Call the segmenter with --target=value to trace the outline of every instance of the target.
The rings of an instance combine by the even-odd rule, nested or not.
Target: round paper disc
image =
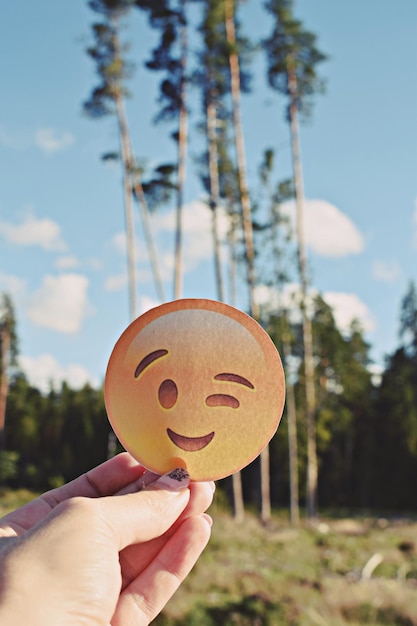
[[[182,299],[162,305],[147,312],[131,323],[117,342],[110,357],[105,380],[105,402],[110,422],[122,445],[142,464],[154,472],[163,474],[176,467],[185,467],[193,480],[217,480],[238,471],[257,457],[276,431],[282,414],[285,396],[284,375],[280,357],[269,336],[253,318],[235,308],[217,301],[202,299]]]

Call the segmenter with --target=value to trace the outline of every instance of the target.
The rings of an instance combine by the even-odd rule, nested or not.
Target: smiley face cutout
[[[105,403],[110,422],[122,445],[141,463],[155,473],[163,474],[176,467],[185,467],[193,480],[217,480],[238,471],[257,457],[276,431],[282,414],[285,396],[284,374],[279,354],[266,332],[248,315],[226,304],[206,299],[183,299],[165,304],[149,311],[134,321],[123,333],[113,349],[107,369],[105,383]]]

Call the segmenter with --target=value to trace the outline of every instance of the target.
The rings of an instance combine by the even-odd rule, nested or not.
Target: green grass
[[[254,514],[247,514],[245,521],[239,525],[227,514],[214,505],[210,511],[214,520],[212,537],[206,550],[190,575],[161,614],[154,622],[155,626],[409,626],[417,626],[417,522],[407,519],[388,520],[369,517],[355,518],[322,518],[315,524],[303,522],[298,529],[290,528],[285,514],[275,514],[268,528],[264,528]],[[0,492],[0,516],[22,504],[35,495],[25,490]],[[369,559],[377,554],[382,558],[368,580],[361,573]]]
[[[0,518],[7,514],[9,512],[25,504],[29,501],[36,497],[38,494],[26,489],[19,489],[15,490],[7,489],[0,489]]]
[[[361,626],[417,626],[417,523],[405,520],[390,521],[372,518],[354,519],[322,519],[313,525],[304,522],[299,529],[292,529],[284,516],[275,516],[268,528],[264,528],[254,515],[248,515],[243,524],[236,524],[230,516],[215,509],[211,512],[214,519],[212,538],[207,549],[187,580],[154,623],[159,626]],[[362,570],[371,557],[380,554],[382,559],[368,580],[363,579]]]

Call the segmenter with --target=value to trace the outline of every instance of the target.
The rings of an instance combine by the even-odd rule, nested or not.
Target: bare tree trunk
[[[123,173],[123,179],[125,214],[127,247],[130,316],[133,320],[136,316],[136,262],[133,199],[135,193],[138,202],[146,246],[148,254],[157,294],[160,300],[164,302],[164,294],[149,221],[149,209],[143,189],[139,172],[137,171],[127,119],[122,88],[115,93],[116,111],[119,127]],[[118,34],[115,39],[115,48],[117,52],[117,56],[121,56],[120,44]],[[117,33],[119,29],[118,18],[113,18],[113,24]]]
[[[225,0],[225,24],[227,41],[231,51],[229,55],[231,82],[231,89],[237,161],[239,177],[239,182],[242,211],[242,216],[247,272],[247,278],[249,293],[250,313],[255,319],[259,319],[259,308],[255,296],[255,284],[254,247],[251,204],[247,181],[245,149],[240,109],[240,79],[239,58],[235,51],[236,39],[234,17],[234,0]],[[261,515],[263,522],[267,521],[264,516],[270,515],[270,487],[269,464],[269,451],[266,447],[261,453]]]
[[[217,118],[215,105],[209,93],[206,110],[208,148],[209,173],[210,189],[210,206],[212,213],[212,231],[214,250],[215,274],[218,300],[224,301],[224,289],[221,265],[221,248],[219,236],[218,221],[218,214],[220,195],[219,188],[218,155],[216,137],[216,126]]]
[[[229,297],[229,301],[232,306],[236,306],[236,284],[237,264],[236,241],[235,231],[236,227],[234,217],[232,214],[230,217],[230,227],[227,234],[228,241],[229,255],[229,261],[228,265],[229,269],[228,274]]]
[[[280,295],[279,295],[278,314],[281,318],[283,324],[281,324],[281,338],[282,342],[285,368],[286,390],[286,407],[288,430],[289,472],[290,502],[290,518],[292,526],[298,526],[300,518],[299,511],[299,496],[298,463],[297,422],[294,386],[291,381],[291,377],[288,371],[288,363],[291,356],[291,348],[288,315],[286,309],[282,304]],[[270,218],[272,226],[272,236],[274,244],[272,250],[274,259],[279,259],[282,255],[280,247],[278,244],[278,233],[277,222],[274,212],[274,204],[272,195],[268,184],[267,188],[271,207],[271,213]],[[278,291],[279,294],[283,293],[283,287],[282,274],[278,270],[276,278]]]
[[[299,525],[300,518],[299,509],[299,493],[298,470],[298,453],[297,432],[296,411],[294,387],[290,380],[289,376],[286,376],[286,404],[288,428],[289,467],[290,483],[290,516],[291,524],[295,526]],[[291,354],[290,345],[286,336],[282,337],[284,357],[286,364]]]
[[[0,332],[1,356],[0,354],[1,363],[0,376],[1,374],[0,391],[0,450],[4,449],[5,445],[5,429],[6,407],[9,388],[8,368],[9,362],[10,340],[10,334],[6,326]]]
[[[220,243],[218,231],[218,212],[220,197],[219,186],[218,155],[216,137],[216,125],[217,119],[215,105],[209,93],[206,110],[209,165],[210,195],[210,204],[212,211],[212,228],[214,248],[217,293],[219,301],[224,301],[224,290],[221,266],[221,262]],[[234,519],[239,522],[243,521],[245,513],[244,508],[243,494],[241,472],[237,472],[232,475],[233,506]]]
[[[236,38],[234,18],[234,0],[225,0],[225,22],[227,41],[230,47],[229,61],[230,67],[233,115],[240,193],[242,209],[242,219],[245,244],[245,250],[247,270],[247,278],[249,291],[250,313],[255,319],[259,319],[259,309],[255,296],[255,261],[251,204],[247,180],[245,147],[240,109],[240,71],[238,54],[234,51],[236,46]],[[271,511],[270,498],[269,446],[261,452],[260,458],[261,476],[261,519],[265,523],[269,520]]]
[[[161,303],[165,301],[164,289],[159,269],[158,260],[154,244],[150,223],[150,214],[139,173],[134,173],[134,188],[140,209],[141,218],[145,241],[149,256],[156,292]]]
[[[317,494],[318,472],[315,419],[316,402],[314,380],[314,364],[312,330],[311,321],[307,309],[308,286],[304,234],[304,196],[302,168],[300,154],[299,131],[296,97],[297,90],[295,72],[289,67],[288,78],[290,97],[290,104],[289,111],[295,188],[297,225],[298,257],[301,291],[301,303],[304,357],[304,367],[306,398],[307,448],[307,514],[309,518],[314,518],[317,514]]]
[[[244,501],[243,497],[242,478],[240,470],[232,475],[233,504],[233,516],[236,522],[241,522],[244,520],[245,516]]]
[[[137,305],[136,302],[136,263],[135,242],[134,223],[133,200],[133,191],[131,181],[132,158],[129,140],[129,135],[123,99],[120,94],[115,97],[120,136],[120,140],[123,169],[123,181],[126,235],[129,295],[129,309],[130,319],[133,320],[136,316]]]
[[[270,460],[269,445],[267,445],[261,453],[260,458],[261,491],[261,519],[262,523],[267,524],[271,518],[271,509],[270,486]]]
[[[233,217],[232,215],[230,228],[228,232],[229,260],[229,301],[232,306],[236,306],[236,265],[237,267],[236,250],[235,225],[233,223]],[[245,512],[243,495],[242,478],[241,472],[239,471],[232,475],[233,505],[233,509],[234,519],[238,522],[242,522],[245,517]]]
[[[247,181],[245,150],[240,108],[240,74],[238,54],[234,51],[236,46],[236,39],[234,17],[234,0],[225,0],[225,22],[227,41],[230,47],[229,59],[231,82],[231,89],[236,150],[242,211],[242,219],[245,244],[245,251],[247,266],[247,279],[249,291],[250,313],[255,319],[259,319],[259,309],[255,297],[255,282],[254,249],[251,204]]]
[[[178,143],[178,169],[177,192],[176,224],[175,247],[174,291],[174,299],[180,298],[182,294],[183,268],[183,227],[182,223],[183,213],[184,189],[186,170],[186,164],[188,133],[188,114],[186,106],[186,61],[188,44],[187,39],[187,27],[185,23],[181,27],[180,33],[181,51],[181,69],[180,92],[179,96],[180,100],[179,122]],[[186,0],[181,2],[183,15],[185,15],[185,6]]]
[[[116,454],[117,446],[117,440],[116,436],[114,432],[110,432],[108,436],[107,449],[107,459],[113,458]]]

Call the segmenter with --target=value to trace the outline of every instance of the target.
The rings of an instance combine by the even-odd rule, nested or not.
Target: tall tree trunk
[[[181,0],[181,10],[183,17],[183,23],[180,29],[181,61],[180,97],[179,123],[178,136],[178,168],[177,191],[176,224],[175,247],[174,291],[174,299],[178,299],[182,296],[183,268],[183,213],[184,191],[186,172],[186,164],[188,133],[188,114],[186,104],[186,65],[188,45],[187,36],[187,26],[185,20],[185,10],[186,0]]]
[[[232,214],[230,222],[230,227],[227,234],[229,254],[229,261],[228,265],[229,269],[228,281],[229,285],[229,302],[232,306],[236,306],[236,276],[237,262],[236,243],[234,218]],[[234,519],[238,522],[242,522],[245,517],[245,512],[241,471],[232,474],[233,509]]]
[[[286,407],[287,415],[288,437],[289,459],[290,493],[290,518],[292,526],[298,526],[300,521],[299,506],[298,459],[297,426],[294,386],[290,381],[290,377],[286,375]],[[290,343],[285,333],[283,337],[283,348],[285,363],[287,363],[291,353]]]
[[[290,518],[292,526],[298,526],[300,518],[299,511],[298,457],[297,424],[296,408],[294,388],[288,368],[288,364],[291,356],[290,327],[287,310],[281,301],[281,295],[284,291],[283,286],[283,274],[279,267],[276,274],[275,283],[278,290],[278,294],[279,300],[277,308],[281,321],[280,328],[283,350],[286,385],[286,408],[288,432],[289,472],[290,502]],[[274,212],[274,200],[269,185],[269,177],[265,180],[271,208],[270,215],[270,219],[272,226],[272,231],[273,249],[272,247],[273,258],[278,260],[282,258],[282,250],[278,242],[278,226],[277,219]]]
[[[131,320],[135,319],[137,307],[136,300],[136,263],[135,242],[134,223],[133,200],[133,192],[131,179],[132,163],[132,158],[129,139],[129,135],[123,99],[120,93],[115,98],[116,104],[116,108],[119,126],[121,151],[123,167],[123,182],[124,198],[127,253],[128,278],[129,290],[129,312]]]
[[[270,458],[269,445],[267,445],[261,453],[260,456],[260,466],[261,488],[261,519],[262,523],[266,524],[270,521],[271,515],[270,481]]]
[[[317,514],[317,498],[318,470],[315,419],[316,399],[314,381],[314,364],[312,330],[311,320],[307,310],[308,285],[304,233],[304,196],[302,168],[300,154],[299,129],[296,97],[297,89],[295,73],[289,62],[288,77],[288,82],[290,98],[289,112],[295,188],[298,250],[298,258],[301,292],[301,304],[304,354],[304,367],[306,402],[307,444],[307,514],[309,518],[314,518]]]
[[[249,293],[250,313],[255,319],[259,319],[259,309],[255,295],[255,260],[251,204],[247,180],[245,148],[240,108],[240,76],[239,59],[236,49],[236,38],[234,16],[234,0],[225,0],[225,24],[227,41],[229,45],[229,59],[231,82],[231,89],[237,161],[242,212],[242,220],[245,245],[245,251],[247,271],[247,278]],[[267,446],[261,453],[260,457],[261,477],[261,519],[265,523],[269,520],[271,511],[270,498],[270,483],[269,450]]]
[[[162,304],[165,300],[164,290],[159,268],[159,266],[150,224],[150,213],[147,201],[143,189],[141,179],[138,173],[133,173],[133,184],[136,196],[138,201],[144,236],[152,271],[157,296]]]
[[[0,330],[0,343],[1,349],[0,360],[1,364],[0,373],[1,377],[0,382],[0,450],[4,449],[5,445],[5,429],[6,407],[9,388],[8,368],[9,362],[10,340],[10,334],[6,326]]]
[[[221,248],[218,229],[218,213],[220,198],[219,186],[218,155],[216,135],[216,125],[217,121],[216,108],[210,93],[208,95],[206,111],[209,165],[210,197],[210,205],[212,212],[212,230],[214,246],[215,270],[216,276],[217,296],[220,301],[224,301],[225,298],[221,264]],[[232,475],[233,509],[234,519],[239,522],[243,521],[244,517],[244,507],[242,483],[241,472],[237,472]]]
[[[136,260],[133,205],[133,190],[137,198],[146,247],[148,254],[157,295],[161,302],[165,301],[163,286],[160,274],[157,256],[151,231],[148,206],[142,185],[141,178],[136,168],[136,164],[131,145],[130,135],[122,96],[118,95],[116,99],[116,107],[119,126],[123,171],[123,178],[125,213],[128,267],[130,312],[130,318],[134,319],[136,315]]]
[[[245,245],[245,250],[247,269],[247,278],[249,293],[250,313],[255,319],[259,319],[259,309],[255,297],[255,284],[254,247],[251,204],[247,180],[245,148],[240,106],[240,76],[239,59],[236,49],[236,38],[234,16],[234,0],[225,0],[225,24],[227,41],[230,49],[229,58],[231,85],[231,91],[233,111],[233,120],[235,139],[240,193],[242,212],[242,220]]]
[[[228,294],[229,302],[232,306],[236,306],[236,296],[237,290],[236,286],[237,266],[236,234],[236,229],[235,218],[232,213],[230,216],[230,226],[227,235],[229,255],[228,266]]]
[[[214,251],[215,272],[217,296],[219,301],[224,301],[224,288],[221,264],[221,247],[219,235],[218,220],[218,214],[220,197],[219,186],[218,157],[216,134],[216,125],[217,121],[216,108],[211,93],[207,97],[206,113],[208,148],[209,175],[210,195],[210,208],[212,212],[212,231]]]

